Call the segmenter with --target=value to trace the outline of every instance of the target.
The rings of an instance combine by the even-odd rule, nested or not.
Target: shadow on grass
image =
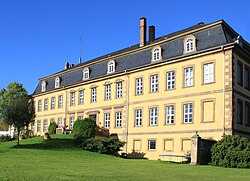
[[[78,149],[75,145],[73,140],[71,139],[55,138],[53,138],[49,140],[44,140],[37,143],[29,144],[21,144],[18,146],[16,145],[11,148],[15,149],[33,149],[50,150],[59,150],[74,149]]]

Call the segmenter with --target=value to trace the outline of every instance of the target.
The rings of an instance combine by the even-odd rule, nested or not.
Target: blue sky
[[[0,88],[4,88],[11,82],[16,81],[22,83],[30,94],[33,92],[37,85],[38,79],[62,70],[66,61],[77,64],[80,52],[80,37],[82,37],[83,45],[82,56],[84,61],[133,45],[139,43],[139,21],[140,17],[146,17],[148,25],[156,25],[156,37],[162,36],[196,24],[200,22],[209,23],[223,19],[246,40],[250,43],[250,17],[249,13],[250,1],[246,0],[240,0],[236,1],[228,0],[191,1],[181,0],[175,1],[159,0],[155,1],[149,0],[126,0],[122,1],[114,0],[94,0],[90,1],[80,0],[0,0],[0,84]]]

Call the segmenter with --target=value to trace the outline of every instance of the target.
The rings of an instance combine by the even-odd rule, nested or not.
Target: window
[[[168,72],[167,73],[167,90],[175,89],[175,71],[170,71]]]
[[[238,85],[244,86],[243,85],[243,67],[242,63],[238,61],[237,68],[237,79]]]
[[[80,90],[79,93],[79,100],[78,104],[80,105],[84,104],[84,90]]]
[[[111,84],[107,84],[106,86],[105,84],[105,100],[110,100],[111,98]]]
[[[143,92],[143,79],[141,76],[140,78],[136,78],[136,86],[135,84],[136,88],[136,95],[141,95]]]
[[[42,100],[38,100],[38,112],[42,111]]]
[[[152,50],[152,61],[155,61],[163,59],[161,57],[161,47],[158,46],[156,47]]]
[[[62,128],[62,118],[58,118],[58,123],[57,121],[58,127],[58,128]]]
[[[135,112],[135,126],[138,127],[142,126],[142,109],[136,109]]]
[[[187,36],[184,40],[184,53],[187,53],[192,52],[196,50],[196,40],[195,36],[191,35]]]
[[[207,122],[213,122],[214,120],[215,109],[214,108],[214,101],[212,100],[205,100],[203,101],[202,102],[202,112],[203,110],[202,122],[206,123]]]
[[[44,127],[43,132],[46,132],[48,129],[48,121],[46,120],[44,120],[44,124],[43,129]]]
[[[37,132],[41,132],[41,120],[37,120]]]
[[[158,90],[158,74],[153,74],[155,75],[151,75],[150,78],[150,92],[157,92]]]
[[[204,64],[203,67],[203,83],[205,84],[214,82],[214,63],[207,63],[209,64]]]
[[[43,81],[42,84],[41,90],[42,92],[46,91],[46,81]]]
[[[245,116],[245,124],[246,126],[250,126],[250,106],[249,102],[245,102],[245,112],[244,110]]]
[[[98,88],[94,87],[92,88],[91,89],[91,102],[96,102],[97,100],[97,89]]]
[[[60,95],[58,97],[58,108],[63,108],[63,97],[64,96]]]
[[[34,110],[36,113],[36,102],[35,101],[33,102],[34,106]]]
[[[173,151],[174,149],[174,140],[172,139],[168,139],[164,140],[164,150],[167,151]]]
[[[157,107],[153,107],[151,108],[150,109],[150,125],[157,125],[158,123],[158,111]]]
[[[110,113],[104,113],[104,127],[106,128],[110,128]]]
[[[250,74],[249,67],[245,66],[244,79],[245,88],[248,90],[250,89]]]
[[[48,109],[48,99],[47,97],[44,101],[44,111],[47,111]]]
[[[71,116],[70,119],[70,129],[73,129],[74,123],[74,116]]]
[[[133,147],[133,151],[140,151],[141,149],[141,140],[134,140]]]
[[[34,133],[35,129],[35,123],[34,120],[31,124],[31,131],[33,131]]]
[[[190,152],[191,150],[191,139],[182,139],[182,143],[181,147],[182,149],[181,150],[186,152]]]
[[[84,68],[83,73],[83,80],[88,80],[89,78],[89,68]]]
[[[75,106],[75,92],[71,92],[70,95],[70,106]]]
[[[60,86],[60,79],[61,78],[57,77],[55,79],[55,88],[59,88]]]
[[[55,120],[54,119],[50,119],[50,124],[55,122]]]
[[[148,140],[148,150],[156,150],[156,140]]]
[[[52,110],[55,109],[55,97],[52,97],[51,100],[51,108]]]
[[[122,82],[117,82],[116,85],[116,97],[118,98],[122,98]]]
[[[184,87],[194,86],[193,85],[193,67],[187,67],[189,68],[185,68],[184,71]]]
[[[191,103],[186,103],[188,104],[184,104],[184,121],[182,122],[187,123],[193,123],[193,104]]]
[[[243,124],[243,101],[239,99],[237,101],[237,123],[242,124]]]
[[[175,112],[174,105],[168,105],[170,106],[166,106],[166,124],[174,124]]]
[[[83,120],[83,116],[81,115],[82,116],[78,116],[79,121],[80,120]]]
[[[115,113],[116,123],[116,128],[121,128],[122,126],[122,112],[117,112]]]
[[[108,62],[108,72],[106,73],[111,73],[115,72],[115,62],[116,61],[112,60]]]

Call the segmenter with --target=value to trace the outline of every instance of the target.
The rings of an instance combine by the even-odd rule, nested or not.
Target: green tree
[[[12,125],[16,128],[17,132],[17,145],[19,145],[19,140],[20,132],[24,127],[28,128],[28,125],[33,121],[35,112],[34,109],[34,105],[32,99],[30,99],[26,90],[21,83],[13,82],[8,85],[6,89],[2,89],[0,92],[0,119],[6,124],[11,126]]]

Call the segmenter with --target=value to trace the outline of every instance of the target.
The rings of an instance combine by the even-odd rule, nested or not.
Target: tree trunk
[[[17,140],[17,146],[21,145],[19,143],[20,132],[20,128],[17,128],[17,133],[18,131],[17,135],[18,133]]]

